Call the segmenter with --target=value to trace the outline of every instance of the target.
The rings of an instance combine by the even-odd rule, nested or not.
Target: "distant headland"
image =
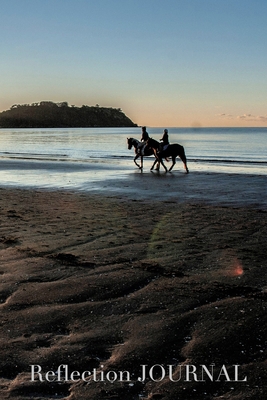
[[[122,111],[120,108],[99,107],[99,105],[91,106],[84,105],[79,107],[73,105],[69,106],[67,102],[56,103],[49,101],[42,101],[38,103],[26,104],[21,105],[17,104],[13,105],[10,109],[0,113],[0,128],[66,128],[75,127],[79,128],[88,127],[135,127],[138,126],[129,119]]]

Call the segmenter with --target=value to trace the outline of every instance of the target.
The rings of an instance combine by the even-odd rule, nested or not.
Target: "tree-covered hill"
[[[121,110],[122,109],[96,106],[90,106],[84,105],[80,107],[73,106],[69,106],[67,102],[56,103],[49,101],[41,101],[40,103],[26,104],[23,105],[15,104],[8,110],[0,113],[0,127],[5,128],[52,128],[75,127],[133,127],[137,125],[130,120]]]

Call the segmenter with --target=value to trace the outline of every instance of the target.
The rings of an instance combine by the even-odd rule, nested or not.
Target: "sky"
[[[0,0],[1,9],[0,16],[0,111],[8,109],[15,104],[29,104],[41,101],[68,102],[70,106],[96,105],[119,108],[137,124],[153,127],[267,126],[267,0],[262,0]]]

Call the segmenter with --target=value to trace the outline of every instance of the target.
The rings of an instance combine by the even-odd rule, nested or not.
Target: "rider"
[[[144,125],[142,128],[142,133],[141,142],[146,142],[149,138],[149,136],[146,130],[146,128]]]
[[[159,149],[160,152],[165,151],[169,145],[168,129],[164,129],[162,138],[159,140],[162,141],[161,145]]]
[[[149,138],[149,134],[147,133],[145,125],[144,127],[143,125],[142,130],[141,142],[138,146],[138,151],[141,152],[143,151],[141,150],[144,150],[145,145],[146,147],[146,142]]]

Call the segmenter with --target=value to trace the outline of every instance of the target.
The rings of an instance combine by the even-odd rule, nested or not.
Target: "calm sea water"
[[[141,138],[141,128],[95,128],[73,129],[0,129],[0,186],[75,188],[86,188],[91,182],[117,178],[126,178],[129,174],[138,171],[133,162],[134,152],[127,149],[127,137]],[[169,133],[170,143],[181,143],[185,148],[190,172],[219,172],[231,174],[248,174],[265,175],[267,171],[267,128],[170,128]],[[149,135],[157,140],[161,139],[163,128],[147,128]],[[144,163],[144,172],[149,170],[153,162],[152,158],[145,158]],[[173,173],[181,173],[183,169],[182,163],[178,159]]]

